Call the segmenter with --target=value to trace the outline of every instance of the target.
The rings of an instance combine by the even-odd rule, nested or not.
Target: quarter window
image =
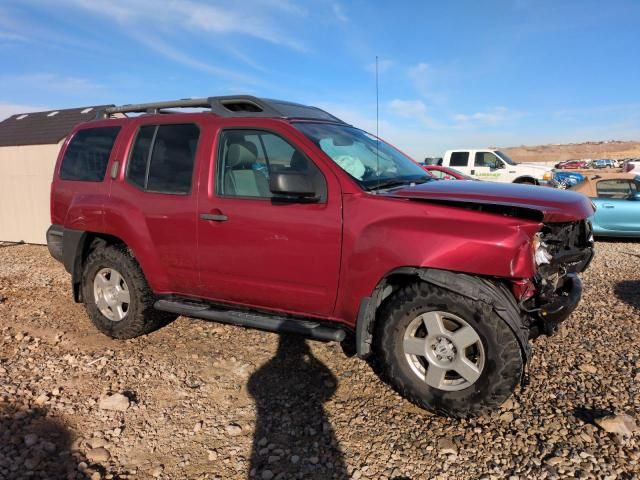
[[[77,132],[69,143],[65,152],[60,169],[60,178],[64,180],[99,182],[103,181],[111,152],[120,127],[100,127],[84,129]]]
[[[313,184],[321,195],[321,202],[326,195],[326,187],[323,175],[313,163],[302,153],[281,137],[271,132],[251,130],[225,130],[220,137],[216,173],[216,191],[222,196],[269,198],[273,196],[269,188],[269,177],[273,172],[282,171],[290,171],[306,173],[310,176]]]
[[[127,178],[130,183],[144,190],[161,193],[172,193],[185,194],[190,192],[196,151],[199,135],[199,128],[194,124],[174,124],[168,125],[142,126],[138,132],[131,154],[127,171]]]
[[[469,160],[469,152],[452,152],[450,159],[450,166],[455,167],[467,167]]]

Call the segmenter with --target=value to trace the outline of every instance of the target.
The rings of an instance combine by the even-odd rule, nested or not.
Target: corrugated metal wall
[[[62,142],[60,144],[48,145],[0,147],[0,241],[23,241],[29,243],[46,244],[46,231],[50,224],[50,212],[49,205],[51,180],[57,156]]]

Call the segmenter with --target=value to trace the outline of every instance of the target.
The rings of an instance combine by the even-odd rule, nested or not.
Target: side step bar
[[[281,333],[292,333],[302,335],[316,340],[341,342],[347,336],[343,328],[327,326],[315,321],[294,319],[233,310],[219,310],[207,305],[186,302],[165,300],[158,300],[153,306],[158,310],[179,314],[184,316],[197,318],[262,330]]]

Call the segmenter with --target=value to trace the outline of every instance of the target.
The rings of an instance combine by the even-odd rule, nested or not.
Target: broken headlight
[[[553,256],[547,251],[547,246],[543,240],[541,233],[537,233],[533,239],[532,246],[534,259],[537,266],[544,264],[549,264]]]

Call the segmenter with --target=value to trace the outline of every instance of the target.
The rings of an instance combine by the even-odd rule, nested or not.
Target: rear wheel
[[[111,337],[121,339],[132,338],[149,333],[174,320],[177,315],[155,310],[153,306],[157,299],[149,287],[139,266],[126,247],[110,245],[93,250],[85,261],[82,286],[86,309],[93,324],[103,333]]]
[[[521,378],[524,362],[521,348],[511,328],[486,305],[433,285],[423,282],[410,285],[392,295],[381,310],[375,336],[376,350],[381,361],[384,377],[400,394],[421,407],[451,416],[462,417],[486,413],[503,403],[512,393]]]

